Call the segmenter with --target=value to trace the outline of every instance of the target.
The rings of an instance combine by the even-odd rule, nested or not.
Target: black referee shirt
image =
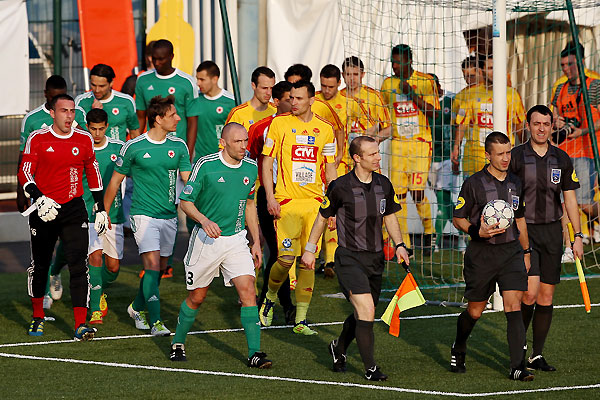
[[[525,210],[523,202],[523,191],[521,181],[518,177],[509,171],[504,181],[500,181],[493,176],[488,170],[488,165],[481,170],[474,174],[464,181],[453,214],[454,218],[467,218],[473,225],[481,226],[480,219],[484,206],[490,201],[498,199],[507,201],[512,207],[514,212],[515,218],[523,218]],[[515,222],[503,233],[492,237],[486,241],[492,244],[499,244],[511,242],[518,239],[519,232]]]
[[[395,213],[402,208],[397,201],[393,187],[389,179],[380,174],[373,172],[371,183],[365,184],[358,179],[354,170],[334,180],[329,187],[320,209],[320,213],[325,219],[336,215],[336,220],[338,236],[338,245],[353,251],[360,251],[379,252],[383,250],[382,224],[384,216]]]
[[[550,144],[545,155],[541,158],[533,149],[529,140],[527,142],[513,149],[511,159],[510,170],[520,178],[523,183],[526,208],[525,214],[526,222],[537,224],[549,223],[559,220],[562,216],[561,191],[574,190],[579,188],[579,182],[574,170],[571,160],[566,152]]]

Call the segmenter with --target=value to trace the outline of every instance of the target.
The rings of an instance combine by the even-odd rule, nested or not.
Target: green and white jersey
[[[110,181],[115,168],[117,159],[124,144],[122,141],[117,140],[106,137],[106,141],[104,145],[100,147],[94,147],[94,151],[99,167],[100,173],[102,177],[103,187],[106,188]],[[108,213],[113,224],[122,224],[124,221],[124,215],[122,205],[122,198],[120,188]],[[95,222],[95,214],[92,212],[94,201],[92,194],[88,187],[86,176],[84,174],[83,179],[84,199],[88,213],[89,222]]]
[[[254,198],[255,183],[257,176],[257,165],[255,161],[246,157],[237,165],[228,164],[223,158],[221,151],[201,158],[195,164],[189,179],[180,196],[180,200],[192,201],[200,212],[220,227],[223,236],[231,236],[243,230],[245,225],[245,212],[247,200]]]
[[[231,109],[235,107],[235,102],[233,94],[223,89],[217,96],[211,97],[204,94],[199,94],[199,97],[193,101],[194,115],[198,115],[198,125],[197,136],[195,146],[194,162],[200,158],[219,151],[219,145],[218,141],[221,136],[221,132]]]
[[[135,105],[137,110],[146,110],[152,98],[159,95],[165,97],[172,94],[175,98],[175,106],[177,113],[181,118],[176,130],[176,136],[184,140],[187,140],[187,117],[195,116],[194,112],[192,108],[194,99],[198,98],[198,90],[195,79],[189,75],[177,69],[172,74],[164,76],[158,74],[154,69],[140,74],[136,82],[135,97]]]
[[[112,89],[110,97],[105,100],[100,100],[103,106],[103,110],[108,114],[108,128],[106,133],[107,137],[125,142],[127,134],[127,130],[139,129],[139,123],[137,118],[134,100],[131,96]],[[86,113],[90,111],[95,98],[92,91],[76,96],[75,104],[83,109]]]
[[[191,171],[188,148],[184,141],[170,134],[163,141],[153,141],[146,133],[128,141],[124,146],[116,162],[116,171],[124,175],[131,176],[133,181],[132,205],[130,211],[130,215],[143,215],[159,219],[168,219],[176,217],[176,184],[178,171]]]
[[[43,104],[25,115],[24,119],[22,120],[20,136],[20,151],[23,151],[28,138],[32,132],[51,125],[53,124],[53,120],[48,109]],[[86,112],[80,107],[76,106],[75,121],[78,125],[73,125],[85,130],[86,128]]]

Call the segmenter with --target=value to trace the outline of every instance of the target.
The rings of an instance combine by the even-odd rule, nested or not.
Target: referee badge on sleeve
[[[561,180],[561,171],[562,170],[553,168],[551,171],[551,182],[554,184],[559,184]]]
[[[519,196],[512,195],[512,206],[513,210],[517,210],[519,207]]]
[[[381,199],[380,201],[380,205],[379,210],[380,214],[384,214],[386,209],[386,199]]]

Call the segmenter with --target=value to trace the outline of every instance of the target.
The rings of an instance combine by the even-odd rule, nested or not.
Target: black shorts
[[[528,233],[530,245],[532,249],[531,258],[531,267],[528,274],[530,276],[540,276],[540,281],[547,284],[555,285],[560,283],[561,263],[563,241],[561,220],[546,224],[527,224]]]
[[[381,290],[382,276],[385,266],[383,252],[352,251],[338,245],[334,259],[336,272],[340,286],[347,300],[349,300],[349,293],[358,294],[371,293],[375,305],[377,306]]]
[[[522,291],[527,291],[527,273],[523,257],[523,249],[518,241],[495,245],[484,242],[471,241],[466,250],[464,258],[464,275],[466,286],[464,297],[473,302],[486,301],[495,290],[497,282],[501,291],[515,290]]]

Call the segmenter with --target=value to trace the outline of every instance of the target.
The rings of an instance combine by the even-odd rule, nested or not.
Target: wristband
[[[402,242],[400,243],[395,246],[395,250],[396,250],[400,247],[402,247],[406,249],[407,251],[408,249],[405,243],[403,242]]]
[[[480,241],[485,240],[479,236],[479,226],[473,224],[471,225],[470,225],[468,229],[468,233],[473,241]]]
[[[305,246],[305,250],[312,253],[316,253],[317,251],[317,245],[309,242],[307,242]]]
[[[533,249],[532,249],[530,245],[528,248],[523,250],[523,251],[525,255],[527,254],[531,254]]]
[[[578,237],[582,239],[585,237],[583,236],[582,232],[578,232],[574,234],[574,238]]]

